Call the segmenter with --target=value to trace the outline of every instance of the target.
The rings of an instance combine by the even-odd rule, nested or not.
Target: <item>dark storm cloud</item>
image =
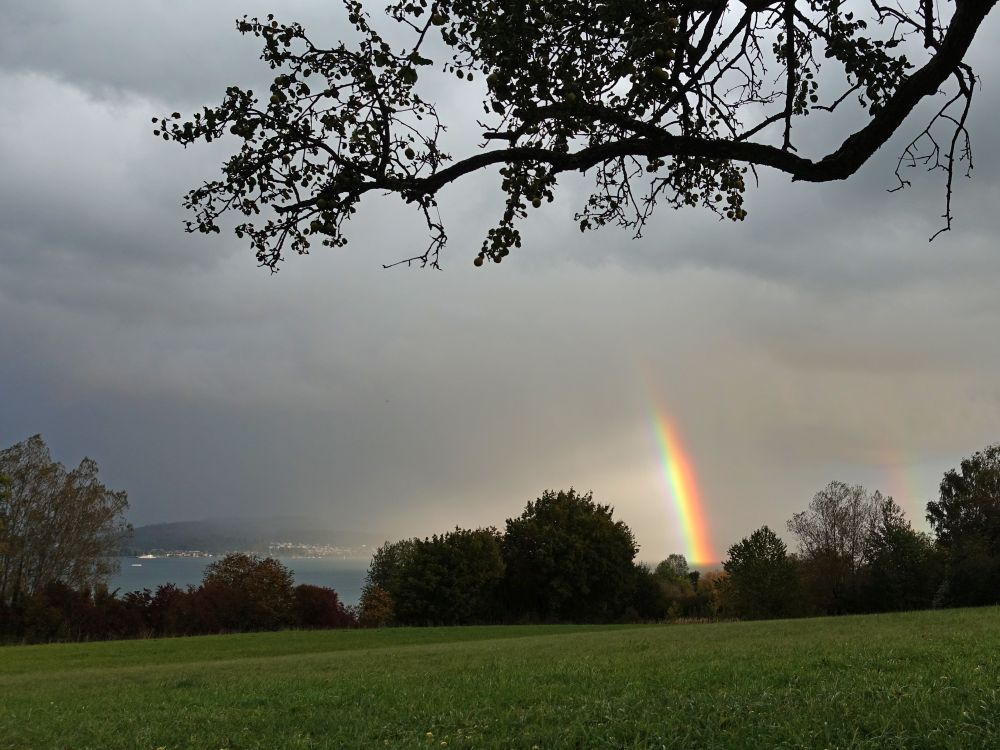
[[[420,219],[394,199],[372,201],[354,221],[348,248],[289,260],[276,277],[256,268],[249,248],[230,237],[194,238],[181,232],[180,195],[215,174],[228,145],[184,151],[151,138],[149,116],[217,101],[226,84],[265,80],[256,44],[231,30],[234,17],[270,10],[263,3],[122,2],[0,3],[8,29],[0,49],[0,77],[8,105],[0,114],[0,389],[0,443],[42,432],[67,464],[93,454],[111,484],[130,490],[135,523],[231,514],[311,513],[346,527],[418,535],[460,524],[500,523],[547,486],[591,487],[637,529],[648,558],[679,549],[681,540],[660,480],[650,428],[654,399],[671,412],[699,469],[718,548],[764,522],[776,527],[831,478],[882,484],[905,463],[929,498],[939,473],[998,434],[1000,351],[992,342],[999,319],[1000,254],[994,251],[1000,171],[990,125],[1000,110],[989,73],[997,69],[994,20],[974,49],[986,82],[971,125],[978,144],[975,179],[959,185],[956,230],[927,244],[939,224],[944,186],[931,174],[902,194],[886,194],[899,139],[847,184],[802,187],[770,173],[750,196],[751,217],[735,226],[695,212],[660,211],[641,242],[615,230],[580,235],[571,218],[586,196],[582,181],[566,178],[560,199],[531,217],[524,247],[500,267],[474,270],[470,262],[491,220],[502,211],[495,174],[482,173],[441,195],[451,238],[444,274],[380,270],[380,264],[407,256],[424,242]],[[427,76],[452,129],[448,148],[459,153],[478,140],[476,87],[451,88]],[[303,20],[323,40],[337,37],[327,3],[281,4],[282,17]],[[922,498],[901,498],[911,514]]]

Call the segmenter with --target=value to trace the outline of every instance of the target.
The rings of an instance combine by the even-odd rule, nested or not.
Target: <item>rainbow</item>
[[[932,493],[927,492],[927,487],[934,488],[933,481],[927,482],[922,474],[920,462],[907,461],[899,449],[884,449],[881,454],[878,464],[885,478],[889,494],[901,508],[914,526],[918,528],[925,526],[924,516],[926,500],[930,498]]]
[[[673,499],[676,515],[687,544],[686,556],[690,564],[696,565],[719,561],[711,542],[703,505],[698,488],[693,464],[683,447],[677,430],[663,410],[658,408],[654,412],[654,432],[660,458],[663,479]]]

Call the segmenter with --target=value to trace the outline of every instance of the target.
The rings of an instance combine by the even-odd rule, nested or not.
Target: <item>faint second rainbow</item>
[[[713,548],[693,464],[682,443],[678,431],[662,408],[655,407],[653,417],[653,422],[663,478],[672,497],[676,515],[687,546],[686,557],[691,564],[705,564],[719,560]]]
[[[918,528],[923,527],[927,500],[933,495],[934,481],[925,475],[927,466],[918,461],[908,460],[901,449],[888,447],[880,451],[876,462],[886,480],[888,493],[907,515],[909,520]]]

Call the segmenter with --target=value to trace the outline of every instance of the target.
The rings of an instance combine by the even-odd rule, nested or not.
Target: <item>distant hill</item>
[[[385,541],[370,533],[328,528],[312,519],[297,517],[279,517],[266,519],[220,519],[153,524],[136,527],[133,536],[123,544],[123,554],[145,554],[155,550],[202,551],[215,554],[230,551],[252,551],[264,553],[269,552],[269,544],[277,542],[290,542],[306,545],[325,545],[356,549],[359,557]]]

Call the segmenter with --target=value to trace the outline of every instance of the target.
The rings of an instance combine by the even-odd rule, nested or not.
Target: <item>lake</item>
[[[111,590],[120,589],[120,593],[147,588],[154,591],[159,586],[166,583],[173,583],[183,588],[201,583],[206,566],[218,558],[207,558],[169,557],[138,559],[134,557],[120,557],[120,573],[110,579],[109,586]],[[342,602],[349,605],[356,604],[359,600],[368,562],[361,560],[345,560],[333,558],[277,558],[293,572],[296,584],[304,583],[333,588],[339,595]],[[133,567],[138,562],[142,567]]]

